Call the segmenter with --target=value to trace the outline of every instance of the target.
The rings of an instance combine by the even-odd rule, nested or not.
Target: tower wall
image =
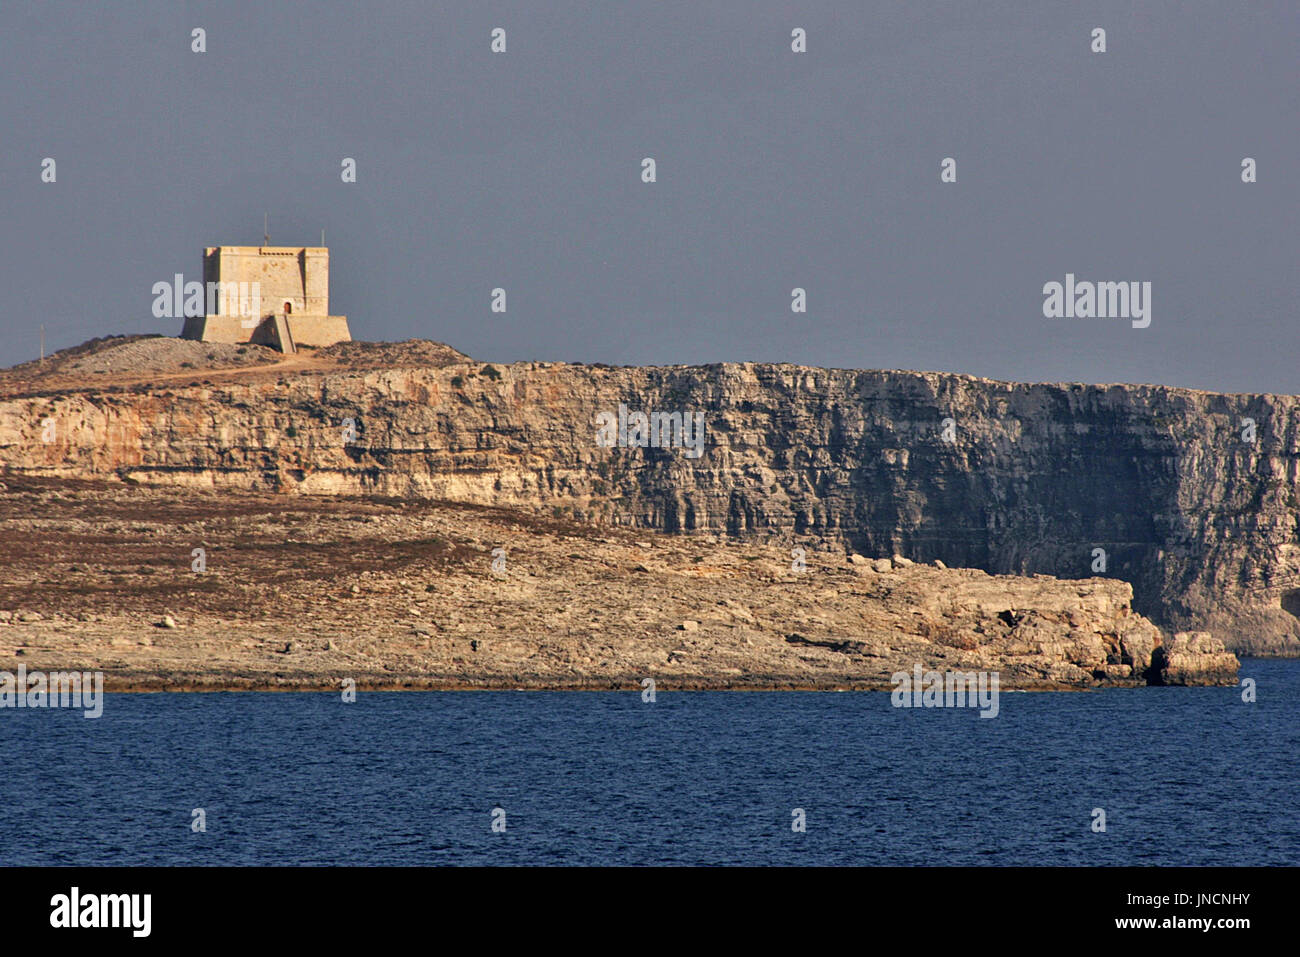
[[[181,334],[185,338],[232,343],[265,340],[258,332],[268,318],[287,313],[289,329],[296,344],[319,347],[351,339],[345,316],[329,316],[328,290],[329,254],[326,247],[223,246],[205,248],[203,273],[206,291],[209,283],[258,284],[260,303],[257,316],[238,315],[238,303],[215,297],[214,310],[203,317],[187,317]]]

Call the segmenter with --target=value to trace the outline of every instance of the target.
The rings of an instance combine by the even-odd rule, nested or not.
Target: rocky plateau
[[[410,648],[411,659],[369,655],[369,680],[456,686],[604,686],[658,674],[697,687],[864,687],[917,660],[1003,669],[1004,686],[1227,682],[1236,671],[1234,653],[1300,654],[1300,512],[1295,493],[1300,447],[1296,396],[1227,395],[1157,386],[1006,383],[947,373],[842,370],[753,363],[628,368],[543,362],[484,364],[436,342],[350,343],[291,356],[156,337],[98,340],[0,373],[0,522],[9,554],[1,563],[0,609],[43,618],[9,625],[12,633],[122,648],[120,680],[145,685],[209,681],[223,641],[297,647],[244,670],[252,685],[322,681],[350,640]],[[703,450],[601,444],[597,422],[622,411],[704,413]],[[202,537],[226,557],[195,577],[188,556]],[[159,577],[137,590],[133,572],[107,573],[112,568],[156,567]],[[478,643],[469,653],[429,641],[454,632]],[[493,547],[507,548],[506,578],[489,571]],[[273,535],[300,565],[277,569]],[[242,599],[204,611],[207,591]],[[808,572],[791,572],[793,548],[804,550]],[[530,597],[520,606],[501,600],[514,588]],[[164,613],[181,623],[175,630],[152,626]],[[398,599],[409,587],[424,596],[422,605]],[[135,508],[133,520],[111,521],[114,510]],[[380,561],[383,539],[402,557]],[[450,552],[419,553],[426,538]],[[134,548],[153,557],[133,563],[123,557]],[[365,575],[388,583],[372,595]]]

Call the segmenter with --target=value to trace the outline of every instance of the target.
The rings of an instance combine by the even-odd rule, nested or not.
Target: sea
[[[658,689],[650,702],[640,692],[359,692],[351,703],[336,693],[186,693],[108,694],[98,720],[71,710],[0,710],[4,771],[0,776],[0,865],[1297,865],[1300,857],[1300,660],[1245,659],[1240,676],[1253,682],[1253,702],[1245,687],[1116,689],[1091,692],[1001,693],[997,717],[983,719],[975,708],[896,709],[888,692],[676,692]]]

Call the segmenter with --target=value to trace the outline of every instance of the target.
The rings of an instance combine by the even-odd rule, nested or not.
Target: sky
[[[347,315],[354,339],[434,338],[484,361],[559,360],[624,365],[772,361],[839,367],[961,372],[1007,380],[1156,383],[1235,392],[1300,393],[1300,3],[1287,2],[780,2],[284,2],[7,3],[0,10],[0,229],[0,366],[36,358],[43,324],[47,352],[110,333],[179,333],[181,321],[152,316],[154,282],[200,278],[204,246],[260,244],[267,214],[272,245],[329,245],[331,313]],[[1150,320],[1044,317],[1045,283],[1076,281],[1151,283]],[[805,289],[806,312],[792,312],[792,289]],[[806,53],[792,51],[792,30],[806,30]],[[940,181],[944,158],[955,160],[956,182]],[[506,312],[491,311],[494,288],[506,290]],[[1242,182],[1244,158],[1255,159],[1257,182]],[[506,52],[491,51],[493,29],[505,30]],[[642,182],[644,158],[654,158],[656,182]],[[356,161],[356,182],[343,182],[343,159]],[[42,182],[44,158],[55,159],[55,182]],[[206,52],[193,52],[193,29],[205,30]],[[1106,52],[1094,52],[1093,29],[1105,29]]]

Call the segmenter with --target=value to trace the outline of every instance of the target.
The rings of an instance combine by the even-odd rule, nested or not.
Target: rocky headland
[[[798,565],[784,547],[711,535],[690,537],[605,528],[508,509],[417,500],[127,487],[118,482],[10,477],[0,504],[0,670],[101,670],[108,689],[336,689],[348,677],[364,688],[636,688],[649,677],[662,689],[885,689],[898,671],[998,672],[1002,688],[1049,689],[1158,684],[1234,684],[1238,661],[1208,634],[1166,635],[1131,609],[1129,584],[1104,578],[1076,581],[1010,576],[826,551],[811,553]]]
[[[90,483],[94,496],[130,495],[146,528],[169,501],[206,511],[208,527],[263,501],[265,516],[305,509],[327,526],[300,536],[301,546],[340,541],[331,514],[394,507],[393,517],[487,514],[463,509],[485,505],[518,523],[552,522],[602,555],[627,533],[691,566],[713,567],[724,556],[753,553],[701,592],[679,589],[692,578],[657,581],[608,554],[605,581],[633,575],[594,605],[617,608],[621,588],[645,589],[657,624],[710,649],[678,677],[699,686],[863,686],[897,664],[900,636],[912,635],[944,655],[993,656],[1030,686],[1125,681],[1226,680],[1225,652],[1300,654],[1300,509],[1294,493],[1300,449],[1296,396],[1221,394],[1153,386],[1006,383],[955,374],[840,370],[749,363],[645,368],[532,362],[488,365],[436,343],[346,344],[284,358],[264,349],[135,337],[100,341],[0,373],[0,511],[5,537],[42,536],[42,513],[22,496],[72,495],[35,482]],[[704,413],[702,449],[601,443],[598,422],[639,412]],[[519,670],[520,680],[566,685],[645,677],[659,652],[651,633],[642,658],[629,646],[569,669]],[[754,620],[777,644],[732,645],[709,624],[722,596],[753,611],[788,585],[789,615],[772,608]],[[484,529],[467,536],[487,549],[465,573],[474,588],[504,588],[488,567],[493,535]],[[6,567],[0,609],[63,614],[15,591],[21,574]],[[404,679],[509,685],[505,671],[493,667]],[[619,644],[623,633],[596,612],[582,647]],[[329,628],[332,603],[291,616],[299,628]],[[273,578],[251,565],[242,584],[249,596],[269,596]],[[589,593],[566,580],[581,565],[570,562],[537,589]],[[1033,647],[1042,660],[1019,673],[1003,655]],[[506,573],[538,574],[522,541]],[[99,533],[99,548],[129,547],[134,532]],[[827,619],[820,629],[797,620],[810,603]],[[903,628],[894,613],[931,623],[931,633]],[[794,547],[806,551],[808,573],[790,572]],[[314,588],[304,566],[301,586],[286,578],[280,594]],[[188,576],[192,533],[175,541]],[[130,604],[129,614],[154,619],[168,610]],[[52,559],[44,579],[75,583]],[[733,581],[738,594],[713,596],[713,585]],[[145,634],[197,635],[192,626],[157,630]],[[891,560],[885,572],[849,560]],[[975,603],[940,611],[945,597]],[[93,619],[66,630],[89,636]],[[197,615],[177,600],[173,617]],[[511,641],[532,633],[514,621]],[[925,662],[918,644],[901,656]],[[805,674],[804,658],[828,665]],[[222,613],[229,634],[240,616]],[[66,563],[90,569],[90,555]],[[819,591],[844,586],[839,600]],[[737,618],[724,635],[746,631]]]

